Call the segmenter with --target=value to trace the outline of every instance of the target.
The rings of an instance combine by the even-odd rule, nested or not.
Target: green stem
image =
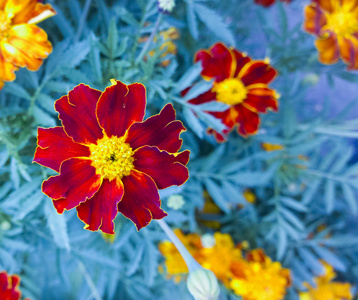
[[[159,13],[158,17],[155,24],[154,28],[145,44],[136,60],[135,61],[135,65],[139,65],[137,64],[141,61],[148,50],[154,38],[158,31],[163,15],[162,13]]]

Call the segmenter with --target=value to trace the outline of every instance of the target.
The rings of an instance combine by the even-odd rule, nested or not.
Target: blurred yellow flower
[[[37,0],[2,0],[0,3],[0,90],[3,86],[5,81],[13,81],[16,77],[14,73],[19,67],[26,67],[32,71],[38,70],[41,65],[43,60],[52,52],[52,46],[48,39],[45,31],[35,25],[47,18],[52,16],[56,13],[50,5],[37,2]]]
[[[160,38],[163,42],[159,47],[159,51],[163,51],[163,52],[160,56],[160,58],[164,58],[168,55],[171,54],[176,55],[177,51],[177,47],[175,43],[172,41],[179,39],[180,36],[178,30],[174,27],[172,27],[168,29],[160,32],[159,34]],[[169,59],[161,61],[161,65],[166,68],[170,63]],[[148,37],[144,37],[139,39],[140,43],[148,41]],[[155,50],[151,50],[149,53],[150,56],[153,56],[155,54]],[[158,42],[158,38],[154,38],[154,42]]]
[[[220,281],[222,281],[229,288],[230,276],[231,278],[230,269],[233,262],[242,258],[241,250],[235,246],[231,236],[228,234],[223,234],[218,232],[214,234],[215,243],[212,247],[208,248],[203,248],[201,251],[203,255],[202,260],[202,266],[212,271]]]
[[[289,269],[284,269],[279,262],[274,262],[266,255],[262,249],[258,249],[247,252],[244,258],[241,252],[249,246],[248,242],[244,241],[236,246],[230,234],[216,232],[213,237],[214,242],[204,247],[199,234],[192,234],[184,235],[179,229],[175,229],[176,234],[196,260],[205,268],[212,271],[215,275],[227,288],[231,288],[235,294],[242,296],[242,300],[279,300],[284,298],[286,292],[286,288],[291,284],[290,273]],[[159,248],[160,252],[164,255],[166,269],[169,279],[173,277],[176,282],[180,281],[182,275],[188,273],[185,263],[173,244],[167,241],[160,243]]]
[[[241,296],[243,300],[277,300],[284,299],[286,292],[286,288],[291,285],[290,272],[288,269],[284,269],[279,262],[274,262],[266,255],[262,249],[257,249],[247,253],[247,259],[234,262],[231,268],[232,278],[230,285],[236,294]]]
[[[284,148],[285,147],[279,144],[262,143],[261,144],[262,148],[266,151],[269,152],[283,150]]]
[[[336,273],[334,271],[333,267],[327,263],[323,261],[321,261],[324,267],[324,274],[319,276],[314,279],[316,287],[312,287],[309,283],[304,283],[305,287],[309,290],[306,292],[300,292],[300,300],[319,300],[323,299],[328,300],[348,300],[353,299],[353,297],[350,290],[352,286],[348,283],[335,282],[331,281],[336,277]]]
[[[256,201],[256,195],[249,189],[245,189],[243,193],[243,195],[247,202],[252,203],[250,204],[254,204]]]

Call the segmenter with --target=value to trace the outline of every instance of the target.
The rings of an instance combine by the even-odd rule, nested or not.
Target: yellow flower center
[[[358,21],[356,16],[351,12],[350,12],[339,11],[327,16],[327,28],[332,30],[333,31],[338,35],[336,36],[345,36],[350,35],[358,31]]]
[[[91,153],[90,158],[92,161],[92,166],[96,168],[96,173],[104,178],[111,180],[117,178],[121,178],[124,176],[128,176],[134,168],[133,162],[134,160],[133,155],[134,151],[132,149],[129,144],[124,142],[124,137],[119,138],[115,136],[109,138],[105,136],[105,137],[97,141],[97,145],[92,143],[90,146],[90,151]]]
[[[228,78],[218,83],[214,83],[214,87],[212,89],[213,92],[216,92],[216,97],[217,101],[219,101],[229,105],[234,105],[242,103],[246,98],[247,96],[247,89],[240,79],[236,78]]]
[[[1,39],[5,39],[8,37],[9,31],[11,27],[11,20],[8,16],[4,11],[0,10],[0,41]]]

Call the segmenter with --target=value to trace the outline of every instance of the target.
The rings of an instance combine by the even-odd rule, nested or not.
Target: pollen
[[[214,87],[212,89],[213,92],[216,92],[216,99],[220,102],[222,102],[229,105],[236,105],[241,103],[246,99],[247,95],[247,89],[240,79],[236,78],[228,78],[218,83],[214,83]]]
[[[358,21],[355,15],[351,12],[345,12],[341,10],[340,11],[333,13],[332,14],[327,16],[327,24],[325,27],[333,31],[339,36],[343,37],[351,35],[357,32],[358,30]]]
[[[10,28],[11,28],[11,18],[9,18],[7,14],[4,11],[0,10],[0,40],[6,39],[8,37]]]
[[[128,143],[125,143],[124,137],[119,137],[114,136],[110,138],[105,137],[97,141],[97,144],[92,144],[90,147],[90,151],[91,153],[90,158],[92,161],[92,166],[96,168],[96,173],[106,179],[112,180],[116,178],[120,179],[125,176],[128,176],[134,168],[134,161],[133,154],[134,152]]]

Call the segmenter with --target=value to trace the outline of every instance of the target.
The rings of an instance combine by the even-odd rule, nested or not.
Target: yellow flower
[[[262,148],[266,151],[268,152],[277,151],[283,150],[285,148],[282,145],[278,144],[262,143],[261,144]]]
[[[236,294],[241,296],[243,300],[279,300],[284,299],[286,289],[291,283],[290,276],[290,272],[288,269],[284,269],[279,262],[274,262],[266,255],[262,249],[257,249],[247,253],[247,260],[239,260],[233,263],[231,267],[232,277],[230,284],[230,286]]]
[[[47,39],[47,34],[42,29],[35,25],[39,22],[56,14],[49,4],[43,4],[36,1],[38,0],[0,0],[0,90],[3,86],[5,81],[13,81],[16,77],[14,73],[19,67],[26,67],[32,71],[38,70],[42,63],[42,60],[46,58],[52,52],[52,45]]]
[[[172,41],[179,39],[179,33],[177,29],[173,27],[159,33],[160,36],[163,41],[163,43],[159,48],[160,51],[165,51],[159,56],[164,59],[167,55],[171,54],[175,55],[177,52],[177,47],[175,43]],[[163,60],[161,63],[162,66],[166,67],[170,64],[170,60],[169,59],[167,60]],[[153,56],[155,52],[155,50],[153,50],[149,52],[149,56]],[[156,37],[153,41],[157,41]]]
[[[254,193],[249,189],[245,189],[243,193],[243,195],[247,202],[252,203],[250,204],[254,204],[256,201],[256,197]]]
[[[230,280],[230,269],[234,261],[238,260],[242,258],[241,250],[235,246],[231,236],[228,234],[223,234],[218,232],[214,234],[215,243],[212,247],[208,248],[204,248],[200,251],[203,255],[201,265],[206,268],[212,271],[220,281],[221,280],[228,288]]]
[[[353,299],[350,289],[351,289],[351,285],[348,283],[335,282],[331,281],[336,277],[333,267],[327,263],[323,261],[320,262],[323,264],[325,270],[324,274],[319,276],[314,279],[316,287],[312,287],[309,283],[304,283],[304,284],[308,290],[307,292],[300,292],[300,300],[319,300],[323,299],[328,300],[348,300]]]

